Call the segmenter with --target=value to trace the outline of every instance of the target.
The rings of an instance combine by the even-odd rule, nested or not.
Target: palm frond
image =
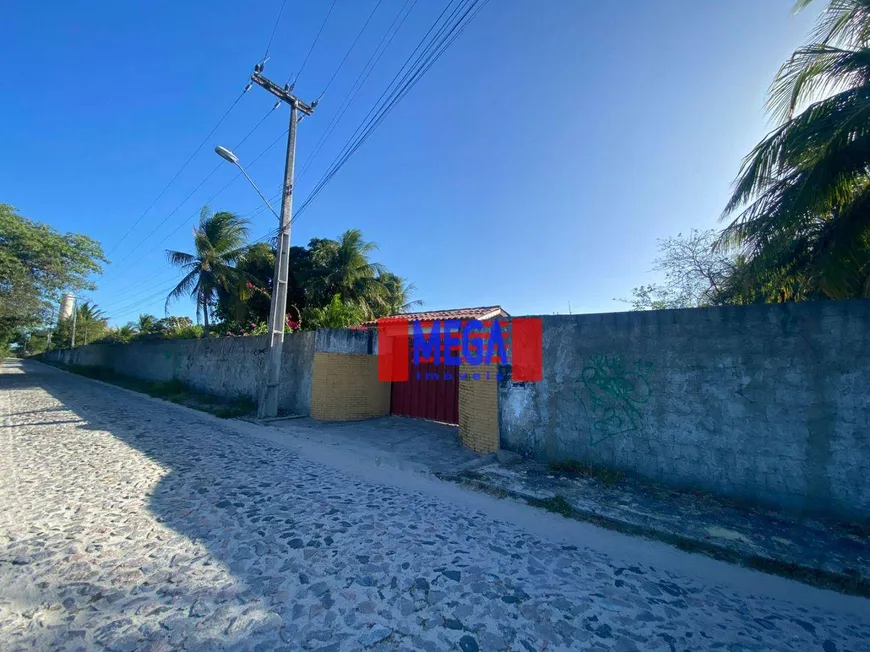
[[[868,43],[870,39],[870,0],[830,0],[829,5],[820,17],[812,34],[813,41],[825,44],[837,44],[848,47],[860,47]],[[796,0],[795,13],[810,6],[816,0]]]
[[[788,61],[781,68],[772,84],[767,103],[767,108],[779,123],[791,119],[801,104],[805,105],[834,93],[866,83],[870,80],[870,50],[864,48],[857,50],[846,50],[826,45],[810,45],[796,51]]]
[[[166,250],[167,258],[172,265],[183,268],[197,263],[197,258],[193,255],[188,253],[170,250]]]
[[[247,243],[249,231],[248,227],[249,221],[231,212],[221,211],[214,214],[200,226],[200,230],[211,249],[219,255],[222,255],[229,251],[239,249]]]
[[[820,163],[823,159],[848,160],[840,155],[849,149],[855,149],[856,143],[870,134],[870,85],[846,91],[814,104],[798,116],[781,125],[756,146],[746,158],[738,176],[732,196],[723,213],[724,218],[755,197],[760,196],[781,180]]]
[[[185,295],[191,295],[196,294],[199,284],[199,270],[193,270],[184,277],[168,295],[165,304],[165,311],[168,314],[171,303]]]

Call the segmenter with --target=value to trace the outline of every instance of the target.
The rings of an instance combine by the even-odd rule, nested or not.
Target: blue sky
[[[762,110],[766,89],[780,64],[805,38],[815,13],[791,16],[792,0],[632,0],[615,4],[573,0],[493,0],[294,224],[294,245],[357,227],[381,247],[376,259],[415,283],[427,309],[500,304],[513,314],[587,312],[622,310],[633,286],[656,280],[650,270],[657,239],[693,228],[715,227],[741,159],[770,126]],[[160,2],[5,2],[0,34],[7,55],[0,60],[5,89],[0,107],[0,200],[62,231],[80,231],[100,240],[113,261],[91,297],[119,324],[148,311],[162,316],[165,295],[177,275],[165,260],[165,248],[191,250],[191,230],[202,204],[235,176],[226,163],[187,201],[181,203],[219,162],[214,145],[234,146],[270,109],[273,97],[256,86],[243,97],[223,124],[127,238],[118,244],[241,91],[267,44],[281,0],[265,0],[255,5],[227,0]],[[304,199],[448,0],[418,0],[401,30],[315,159],[311,152],[404,0],[384,0],[314,114],[299,125],[297,171],[310,162],[309,171],[297,181],[296,204]],[[295,90],[309,102],[319,95],[378,0],[338,0]],[[329,7],[330,0],[288,0],[271,49],[266,74],[282,82],[298,70]],[[249,162],[284,133],[288,116],[283,108],[272,113],[236,153]],[[278,190],[283,171],[283,141],[248,168],[251,175],[270,197]],[[250,213],[261,204],[253,189],[239,178],[210,203],[212,209]],[[275,218],[263,211],[253,217],[253,238],[272,229]],[[192,315],[191,301],[175,304],[171,313]]]

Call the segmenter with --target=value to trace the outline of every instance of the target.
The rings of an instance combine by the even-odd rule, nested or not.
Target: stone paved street
[[[435,480],[420,481],[420,489],[377,481],[246,434],[241,427],[36,364],[5,361],[0,384],[0,649],[216,650],[220,649],[425,650],[819,650],[825,652],[870,650],[870,602],[815,589],[577,523],[521,505],[476,494],[461,505],[449,496],[472,492],[456,487],[442,495],[428,489]]]

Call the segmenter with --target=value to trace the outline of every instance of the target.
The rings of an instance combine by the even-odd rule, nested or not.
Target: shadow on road
[[[89,613],[88,620],[98,625],[87,630],[87,641],[113,648],[146,644],[201,645],[213,650],[231,644],[280,646],[294,640],[325,645],[342,637],[386,637],[383,622],[396,626],[390,609],[410,587],[400,587],[390,570],[398,568],[393,561],[407,551],[445,543],[418,529],[419,515],[431,510],[420,496],[412,513],[393,489],[340,478],[328,469],[312,467],[290,452],[245,438],[230,428],[111,386],[102,385],[41,365],[26,362],[26,374],[4,374],[3,389],[16,392],[43,389],[82,420],[42,420],[61,411],[57,406],[13,413],[32,439],[55,426],[81,437],[64,464],[78,466],[83,477],[101,470],[91,481],[95,495],[73,491],[67,499],[105,505],[101,512],[87,512],[87,527],[102,534],[82,533],[82,550],[75,549],[67,563],[89,564],[91,571],[70,573],[43,587],[41,600],[74,605],[71,614]],[[117,548],[128,550],[122,560],[111,557]],[[383,604],[377,610],[372,599]]]

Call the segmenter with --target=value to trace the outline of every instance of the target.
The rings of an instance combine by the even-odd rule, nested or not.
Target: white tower
[[[68,319],[72,317],[75,300],[75,296],[71,293],[67,293],[62,296],[60,306],[59,320]]]

